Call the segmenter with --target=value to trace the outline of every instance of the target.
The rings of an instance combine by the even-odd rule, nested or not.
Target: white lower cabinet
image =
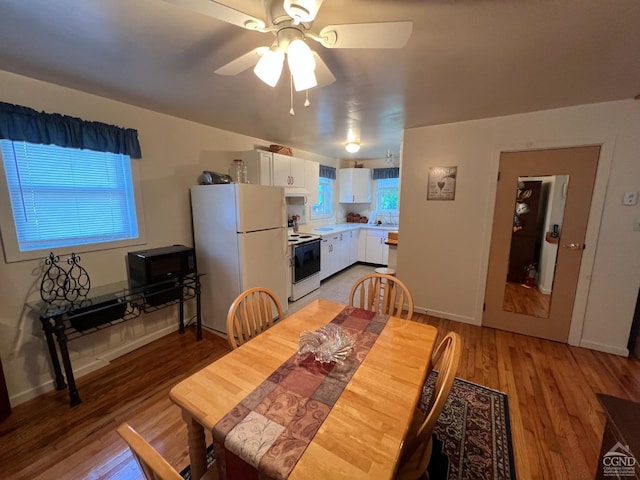
[[[331,250],[332,250],[331,243],[329,238],[323,238],[321,241],[321,264],[320,279],[323,280],[331,275],[330,271],[332,269],[331,265],[332,261]]]
[[[329,236],[324,237],[321,242],[321,271],[320,278],[322,280],[348,267],[357,261],[358,243],[357,230],[333,234]]]
[[[359,239],[360,229],[356,230],[351,230],[345,233],[348,237],[349,247],[348,264],[352,265],[358,261],[359,261]]]
[[[366,256],[367,234],[367,230],[360,230],[358,238],[358,247],[357,260],[360,262],[366,262]]]
[[[388,261],[388,245],[385,244],[387,234],[387,230],[378,230],[366,229],[365,262],[374,264],[387,265]]]

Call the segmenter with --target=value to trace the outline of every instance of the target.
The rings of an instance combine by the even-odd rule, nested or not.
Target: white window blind
[[[16,141],[1,140],[0,144],[20,252],[133,239],[138,238],[138,230],[130,158],[126,155],[67,148]]]

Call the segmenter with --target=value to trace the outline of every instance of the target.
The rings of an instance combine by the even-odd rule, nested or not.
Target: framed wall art
[[[456,187],[457,166],[451,167],[430,167],[427,188],[427,200],[454,200]]]

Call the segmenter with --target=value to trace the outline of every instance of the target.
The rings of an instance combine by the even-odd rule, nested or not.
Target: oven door
[[[320,238],[300,245],[294,245],[293,254],[293,282],[294,284],[319,273],[321,264],[320,259]]]

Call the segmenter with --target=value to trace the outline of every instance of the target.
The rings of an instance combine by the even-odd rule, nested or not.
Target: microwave
[[[174,278],[178,278],[196,272],[195,250],[192,248],[182,245],[171,246],[138,251],[132,252],[128,252],[128,274],[130,283],[135,286],[140,286],[149,285]]]

